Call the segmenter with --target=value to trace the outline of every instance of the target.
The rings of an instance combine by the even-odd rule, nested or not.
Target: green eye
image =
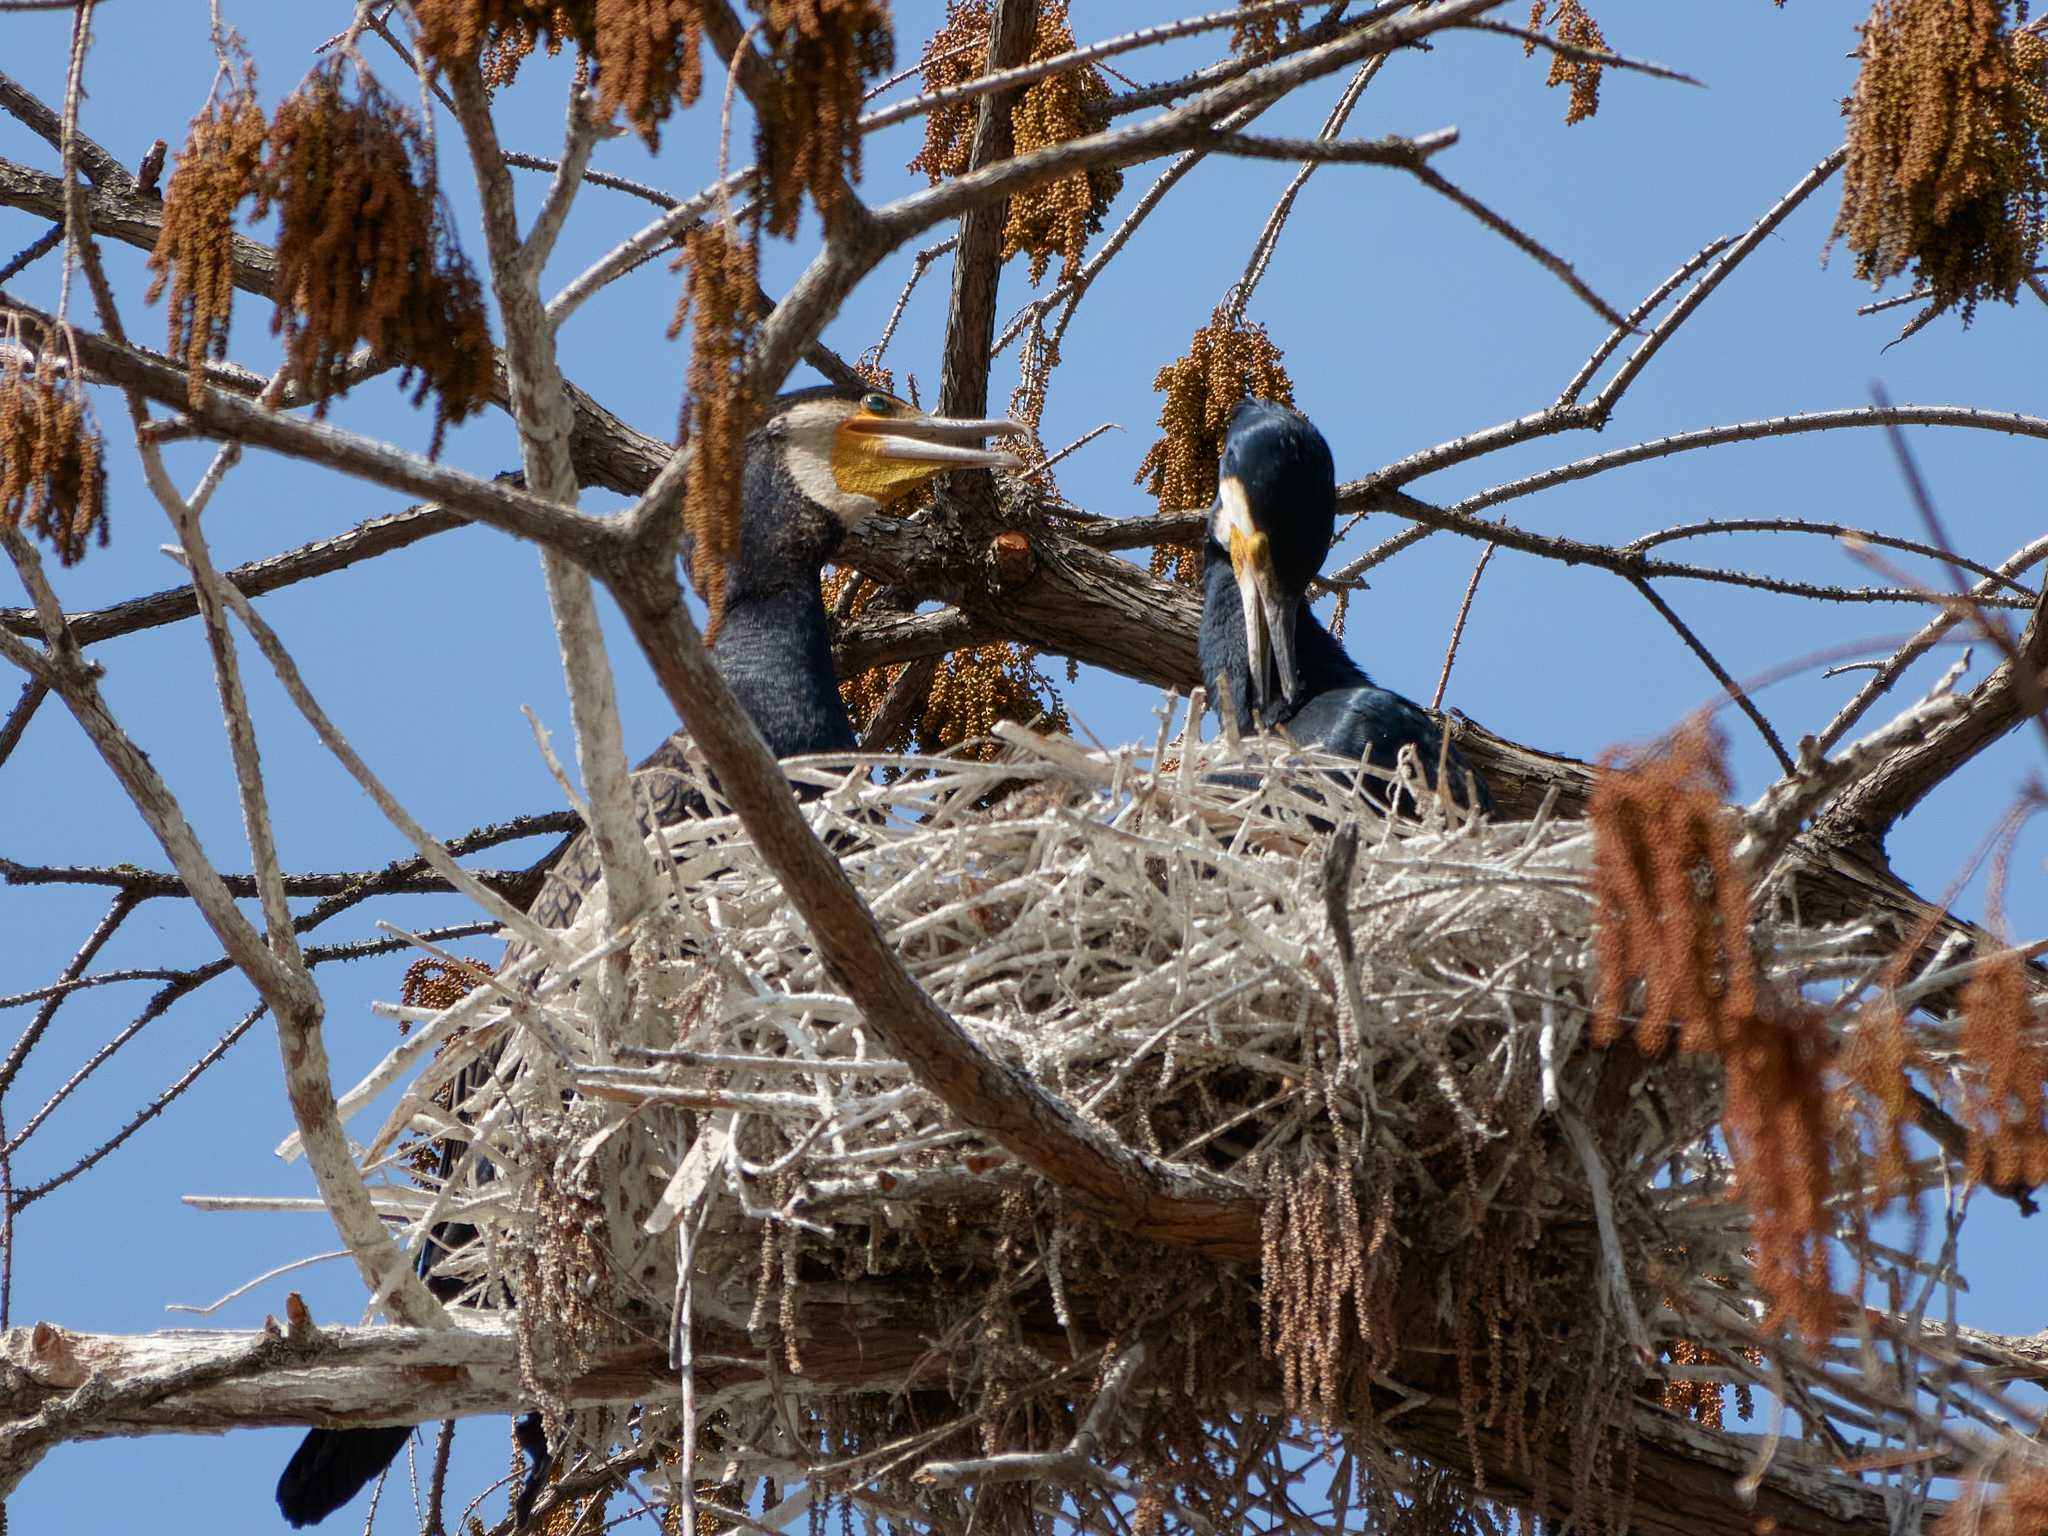
[[[869,414],[880,416],[890,416],[896,413],[896,404],[889,395],[878,392],[866,394],[861,402],[862,409]]]

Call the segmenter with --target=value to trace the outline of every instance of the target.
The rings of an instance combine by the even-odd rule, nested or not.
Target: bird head
[[[1210,515],[1209,535],[1212,546],[1230,562],[1242,605],[1255,716],[1298,701],[1302,685],[1294,644],[1298,610],[1334,539],[1336,506],[1334,464],[1326,439],[1304,415],[1276,402],[1248,399],[1237,406],[1228,425],[1220,467],[1218,494]]]
[[[774,444],[781,465],[802,495],[849,529],[887,504],[904,499],[941,471],[971,468],[1016,468],[1019,462],[1012,454],[985,446],[988,438],[1027,435],[1028,428],[1007,418],[975,419],[931,416],[888,392],[829,388],[782,396],[768,422],[755,435]]]

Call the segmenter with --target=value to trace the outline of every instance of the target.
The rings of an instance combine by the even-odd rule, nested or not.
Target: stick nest
[[[688,1253],[695,1452],[647,1475],[704,1486],[791,1479],[925,1529],[961,1530],[968,1509],[1016,1530],[1120,1498],[1154,1519],[1225,1530],[1299,1480],[1388,1520],[1432,1496],[1448,1448],[1518,1503],[1566,1494],[1594,1525],[1625,1522],[1636,1433],[1646,1414],[1677,1410],[1718,1428],[1724,1382],[1759,1380],[1754,1232],[1712,1130],[1725,1111],[1714,1057],[1591,1043],[1597,987],[1594,831],[1584,822],[1470,820],[1409,776],[1422,819],[1390,823],[1353,795],[1358,768],[1265,741],[1103,754],[1007,726],[996,762],[869,757],[856,768],[793,765],[807,808],[913,975],[984,1051],[1124,1145],[1237,1182],[1265,1200],[1259,1261],[1223,1265],[1113,1230],[1075,1210],[1056,1187],[956,1120],[885,1047],[828,974],[778,883],[720,802],[653,837],[671,899],[615,931],[596,891],[561,931],[554,965],[517,945],[496,979],[414,1030],[382,1080],[439,1046],[369,1153],[403,1169],[409,1132],[462,1145],[451,1176],[409,1196],[415,1242],[436,1222],[470,1223],[484,1234],[441,1268],[484,1305],[515,1293],[528,1386],[583,1453],[618,1458],[681,1438],[683,1394],[565,1417],[551,1387],[610,1346],[668,1343],[678,1314],[678,1250]],[[1755,989],[1788,997],[1847,974],[1868,933],[1754,917]],[[1303,1425],[1346,1436],[1341,1459],[1275,1453]],[[1046,1458],[1027,1481],[975,1460],[1006,1452]],[[451,1121],[447,1085],[494,1062]],[[622,991],[602,985],[607,956],[625,956]]]

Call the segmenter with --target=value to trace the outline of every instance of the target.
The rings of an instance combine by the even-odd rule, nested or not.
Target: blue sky
[[[1563,97],[1511,40],[1468,34],[1391,60],[1350,120],[1358,137],[1457,126],[1462,138],[1435,166],[1565,255],[1606,299],[1625,310],[1711,237],[1736,234],[1839,142],[1857,7],[1822,4],[1618,5],[1593,5],[1615,48],[1689,71],[1705,88],[1610,74],[1598,119],[1565,129]],[[1344,478],[1548,403],[1605,330],[1555,279],[1442,200],[1390,170],[1327,166],[1310,182],[1249,313],[1268,327]],[[534,553],[490,532],[466,531],[262,601],[323,703],[424,823],[444,833],[559,802],[518,710],[528,703],[566,740],[567,709]],[[1786,222],[1656,359],[1605,432],[1524,446],[1412,486],[1438,502],[1587,453],[1694,427],[1891,398],[2048,414],[2042,306],[1986,306],[1969,332],[1948,318],[1888,352],[1905,310],[1863,319],[1849,256],[1820,260],[1839,194],[1830,185]],[[29,1210],[19,1226],[11,1319],[132,1332],[177,1324],[165,1302],[206,1302],[278,1263],[336,1245],[321,1217],[199,1215],[178,1202],[188,1192],[309,1194],[311,1180],[268,1154],[290,1127],[267,1023],[88,1179]],[[1131,477],[1155,430],[1153,380],[1236,279],[1291,165],[1211,160],[1186,179],[1095,286],[1070,335],[1043,429],[1055,448],[1105,421],[1120,424],[1060,467],[1060,487],[1080,506],[1118,516],[1153,510]],[[1611,575],[1502,553],[1482,583],[1445,701],[1513,739],[1580,756],[1653,735],[1718,690],[1639,595]],[[1610,542],[1697,518],[1794,515],[1916,534],[1918,523],[1882,434],[1833,433],[1689,454],[1550,491],[1507,509],[1517,525]],[[270,1486],[296,1431],[72,1446],[50,1457],[9,1504],[19,1530],[274,1531]],[[99,647],[114,708],[171,782],[221,866],[247,868],[204,645],[190,624]],[[177,145],[213,74],[202,3],[105,6],[88,72],[84,128],[132,163],[155,136]],[[47,705],[5,770],[0,851],[30,862],[164,862],[67,715]],[[586,306],[562,336],[569,374],[641,428],[672,432],[686,354],[665,337],[677,280],[657,262]],[[250,674],[287,868],[363,868],[404,851],[264,677]],[[213,986],[144,1033],[57,1112],[14,1167],[17,1185],[57,1173],[179,1073],[248,1007],[244,987]],[[1667,584],[1663,593],[1739,677],[1851,645],[1877,656],[1926,617],[1922,609],[1816,606],[1727,588]],[[1477,547],[1440,534],[1378,569],[1351,607],[1350,646],[1381,682],[1427,699]],[[1909,440],[1957,546],[1994,562],[2041,530],[2042,443],[1979,432],[1913,430]],[[290,548],[402,506],[402,497],[251,452],[211,507],[207,527],[222,565]],[[1891,840],[1897,869],[1929,897],[1945,892],[2043,754],[2038,736],[2018,735],[1955,776]],[[126,462],[124,410],[112,395],[98,406],[114,447],[113,546],[56,578],[67,608],[85,608],[175,583],[160,515]],[[2047,1228],[1980,1201],[1968,1236],[1963,1321],[2017,1333],[2042,1326],[2029,1283]],[[90,891],[0,892],[0,994],[47,981],[99,914]],[[140,1005],[142,988],[108,988],[68,1006],[4,1107],[15,1127]],[[348,7],[230,4],[272,100],[295,83]],[[368,1000],[395,995],[401,959],[323,971],[338,1080],[348,1082],[391,1041]],[[716,164],[716,107],[673,120],[657,163],[630,137],[600,147],[598,166],[687,194]],[[215,1315],[219,1326],[250,1327],[299,1288],[323,1321],[356,1321],[362,1298],[352,1267],[330,1263],[269,1283]],[[1852,585],[1871,578],[1830,541],[1724,536],[1687,553]],[[587,188],[547,276],[557,286],[652,214],[646,203]],[[214,952],[191,914],[160,901],[131,921],[104,965],[188,964]],[[3,67],[52,102],[61,95],[68,17],[0,15]],[[1153,691],[1090,673],[1066,693],[1074,716],[1104,742],[1152,738]],[[499,107],[507,146],[551,156],[559,146],[562,68],[534,67]],[[941,261],[914,296],[887,361],[934,391],[948,277]],[[1806,668],[1759,696],[1785,738],[1818,728],[1858,681]],[[849,358],[874,341],[911,263],[906,249],[854,295],[825,334]],[[334,420],[423,450],[429,429],[384,379],[334,407]],[[2035,827],[2015,856],[2007,916],[2020,939],[2048,932],[2047,837]],[[630,749],[650,747],[673,723],[643,664],[613,629]],[[865,193],[877,201],[915,188],[909,125],[867,142]],[[509,429],[495,416],[451,434],[447,460],[488,474],[517,462]],[[160,341],[138,254],[108,246],[130,331]],[[1160,79],[1216,53],[1215,35],[1118,61],[1136,79]],[[1331,79],[1261,120],[1260,131],[1313,134],[1341,82]],[[1741,796],[1756,793],[1773,765],[1748,723],[1724,715]],[[239,304],[233,355],[259,369],[275,358],[266,305]],[[1075,8],[1083,37],[1182,13],[1130,1]],[[943,13],[936,0],[894,6],[903,65]],[[474,1487],[505,1459],[500,1425],[461,1436]],[[763,283],[778,293],[815,248],[811,232],[765,254]],[[466,164],[450,153],[443,180],[479,262]],[[54,169],[53,152],[5,119],[0,155]],[[47,259],[9,287],[32,302],[53,303],[57,266]],[[414,901],[383,914],[419,926],[464,914],[452,901]],[[35,239],[42,222],[0,211],[0,256]],[[1344,546],[1353,555],[1402,526],[1376,514]],[[1032,294],[1018,264],[1005,272],[1000,320]],[[207,450],[184,444],[172,464],[189,486]],[[369,56],[394,92],[411,85],[380,47]],[[1115,222],[1157,172],[1130,170]],[[1015,353],[996,360],[993,399],[1015,383]],[[530,216],[543,180],[521,172],[522,209]],[[379,1529],[407,1528],[398,1491]],[[1973,915],[1981,880],[1955,898]]]

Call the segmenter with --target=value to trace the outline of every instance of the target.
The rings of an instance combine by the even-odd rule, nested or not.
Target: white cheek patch
[[[1227,550],[1234,550],[1252,540],[1259,533],[1249,510],[1246,494],[1242,482],[1233,477],[1224,477],[1219,482],[1217,503],[1212,518],[1212,533],[1217,543]]]

